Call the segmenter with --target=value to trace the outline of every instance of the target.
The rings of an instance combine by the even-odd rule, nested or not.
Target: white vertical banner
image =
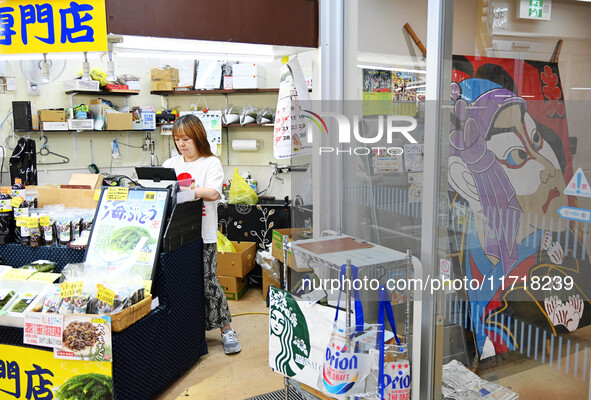
[[[274,125],[274,157],[277,159],[282,159],[312,154],[312,143],[309,143],[307,137],[307,125],[304,111],[310,108],[310,97],[307,89],[306,82],[299,63],[295,57],[281,68],[281,75],[276,115]]]

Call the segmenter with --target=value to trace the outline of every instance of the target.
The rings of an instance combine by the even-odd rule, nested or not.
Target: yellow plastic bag
[[[238,172],[238,168],[235,168],[231,183],[229,195],[229,204],[247,204],[252,205],[258,203],[258,197],[256,193],[248,183],[240,176]]]
[[[217,231],[217,251],[222,253],[229,252],[236,252],[236,250],[232,243],[219,231]]]

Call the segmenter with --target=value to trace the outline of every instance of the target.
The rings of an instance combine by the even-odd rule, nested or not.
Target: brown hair
[[[191,114],[181,116],[175,122],[172,129],[173,140],[176,137],[181,137],[185,136],[193,140],[200,156],[205,157],[210,157],[215,155],[212,152],[208,141],[206,132],[199,118]],[[180,155],[181,153],[175,141],[175,146]]]

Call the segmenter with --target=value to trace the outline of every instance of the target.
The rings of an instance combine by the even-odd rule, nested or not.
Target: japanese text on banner
[[[64,0],[47,1],[15,0],[5,1],[0,0],[0,54],[47,53],[83,51],[107,51],[107,43],[105,0],[99,0],[64,1]]]

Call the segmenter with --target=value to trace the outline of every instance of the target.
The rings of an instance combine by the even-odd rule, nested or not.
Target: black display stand
[[[115,400],[148,400],[167,388],[199,359],[203,355],[207,353],[207,345],[205,339],[205,307],[203,275],[203,243],[201,238],[174,250],[160,255],[152,290],[153,298],[159,298],[159,305],[145,317],[121,332],[112,334],[113,356],[112,372],[114,383]],[[58,261],[58,270],[62,269],[67,262],[82,262],[85,252],[56,247],[32,248],[14,244],[0,246],[0,255],[5,262],[15,266],[19,266],[43,257],[50,260]],[[0,344],[23,346],[23,328],[0,327]]]

